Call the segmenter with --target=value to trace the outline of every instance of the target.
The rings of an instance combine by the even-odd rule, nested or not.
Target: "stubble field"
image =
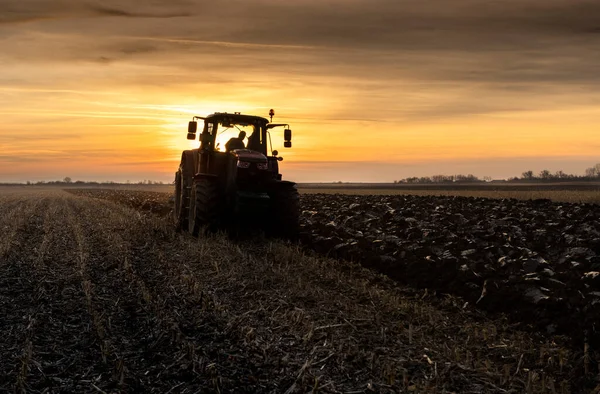
[[[169,219],[169,194],[135,191],[37,189],[0,192],[0,332],[0,391],[39,392],[371,392],[542,393],[593,392],[598,371],[595,344],[560,326],[543,330],[518,314],[490,312],[483,300],[503,285],[512,289],[514,277],[523,277],[518,286],[534,285],[547,299],[564,298],[562,293],[546,293],[546,269],[553,271],[558,282],[565,282],[568,269],[557,269],[538,243],[536,228],[546,229],[545,237],[555,237],[550,224],[564,216],[560,228],[576,223],[568,247],[590,250],[564,261],[582,264],[581,275],[592,271],[597,244],[579,245],[598,229],[598,210],[592,206],[569,206],[558,211],[552,203],[542,201],[533,213],[530,205],[512,202],[506,213],[501,203],[426,197],[351,197],[303,195],[303,247],[256,237],[235,242],[222,235],[197,239],[173,231]],[[501,273],[491,277],[486,266],[497,260],[497,249],[509,256]],[[594,280],[584,281],[578,270],[578,290],[594,291]],[[587,326],[586,337],[594,339],[595,325],[579,314]],[[545,302],[527,310],[552,310],[554,304]],[[525,296],[511,300],[516,308],[530,302]],[[391,266],[401,267],[402,276],[385,270]],[[454,275],[450,281],[446,272],[464,272],[465,278]],[[438,280],[411,281],[428,275]],[[517,287],[517,294],[528,294],[526,287]],[[426,263],[421,270],[410,271],[420,263]],[[552,244],[554,254],[564,246]],[[486,225],[492,220],[501,221],[492,227]],[[578,308],[588,304],[579,300]]]

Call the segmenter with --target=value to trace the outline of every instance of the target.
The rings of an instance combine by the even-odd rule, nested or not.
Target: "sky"
[[[544,169],[581,174],[600,160],[600,1],[594,0],[224,0],[104,0],[0,0],[0,183],[63,179],[134,181],[145,179],[171,182],[183,149],[196,146],[186,140],[187,124],[193,115],[203,116],[215,112],[239,112],[267,117],[270,107],[276,110],[274,122],[290,124],[294,134],[292,149],[284,149],[282,130],[273,131],[273,144],[285,159],[280,166],[285,178],[302,182],[387,182],[413,176],[468,174],[504,178]]]

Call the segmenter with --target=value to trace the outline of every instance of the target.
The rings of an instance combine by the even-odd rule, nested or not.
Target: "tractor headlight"
[[[266,163],[257,163],[257,169],[262,170],[267,170],[268,168],[268,164]]]
[[[237,166],[239,168],[249,168],[250,166],[250,162],[242,161],[238,161]]]

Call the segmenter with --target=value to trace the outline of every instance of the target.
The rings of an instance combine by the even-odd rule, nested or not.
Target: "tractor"
[[[224,230],[239,229],[241,224],[249,225],[254,229],[259,227],[268,235],[294,240],[299,236],[299,195],[295,183],[283,180],[278,165],[283,159],[276,150],[272,150],[270,130],[277,127],[284,127],[284,147],[291,148],[292,133],[288,125],[271,123],[274,113],[272,109],[269,114],[271,120],[262,117],[233,113],[216,113],[203,117],[194,116],[188,127],[187,140],[200,140],[199,148],[183,151],[178,169],[175,175],[174,220],[176,228],[181,231],[187,231],[194,236]],[[198,119],[202,127],[198,134]],[[267,153],[268,144],[272,154]]]

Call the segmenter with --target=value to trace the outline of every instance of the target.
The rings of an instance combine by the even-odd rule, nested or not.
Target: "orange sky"
[[[284,176],[299,181],[390,181],[410,176],[463,173],[500,178],[518,175],[528,169],[580,173],[600,160],[600,139],[596,130],[600,120],[600,29],[600,2],[578,0],[508,0],[501,2],[474,0],[432,0],[427,7],[417,0],[304,0],[296,2],[261,0],[211,2],[202,0],[154,1],[145,2],[80,0],[2,0],[0,12],[0,181],[53,180],[64,178],[119,181],[149,179],[171,182],[181,150],[190,146],[184,135],[191,116],[227,111],[266,116],[270,107],[277,111],[275,121],[290,123],[294,132],[294,148],[283,150],[281,131],[274,131],[274,147],[282,152]]]

